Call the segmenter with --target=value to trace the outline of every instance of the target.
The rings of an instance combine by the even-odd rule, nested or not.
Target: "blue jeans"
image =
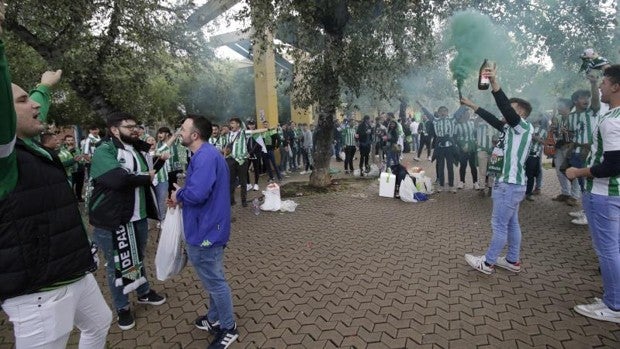
[[[214,322],[219,320],[223,329],[230,329],[234,327],[235,323],[231,290],[225,278],[223,262],[224,256],[224,246],[210,247],[193,246],[188,244],[186,247],[189,260],[194,267],[204,287],[209,294],[210,302],[207,315],[209,321]]]
[[[275,159],[274,150],[268,150],[268,152],[267,153],[263,153],[263,158],[264,166],[266,167],[269,177],[270,181],[274,179],[272,168],[275,172],[278,179],[278,180],[282,180],[282,177],[277,165],[276,164]]]
[[[126,309],[129,305],[128,295],[123,294],[123,287],[116,287],[114,282],[115,280],[115,267],[113,251],[113,236],[114,232],[95,227],[93,231],[93,236],[99,248],[103,252],[106,262],[106,271],[108,284],[112,297],[114,305],[116,310]],[[136,241],[138,245],[138,252],[140,259],[143,263],[143,268],[142,272],[145,278],[147,277],[144,266],[144,253],[146,248],[148,236],[148,227],[147,218],[134,222],[134,229],[136,236]],[[151,289],[148,281],[136,289],[138,296],[146,295]]]
[[[155,187],[155,191],[158,205],[159,215],[160,220],[164,220],[167,208],[166,203],[168,196],[168,182],[166,181],[167,182],[158,183]]]
[[[591,234],[593,245],[599,260],[603,286],[603,302],[611,309],[615,311],[620,311],[620,197],[612,197],[588,193],[584,193],[582,199],[583,207],[587,217]]]
[[[493,206],[492,219],[491,221],[493,233],[489,248],[486,254],[486,262],[492,265],[496,263],[498,257],[506,244],[508,244],[507,260],[514,262],[518,262],[520,258],[521,234],[518,217],[519,207],[520,202],[524,199],[526,189],[526,185],[521,185],[496,182],[492,192]]]

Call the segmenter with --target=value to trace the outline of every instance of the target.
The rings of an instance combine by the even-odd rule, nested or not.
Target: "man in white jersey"
[[[569,179],[586,177],[586,191],[581,199],[589,224],[594,248],[599,259],[603,285],[603,299],[596,298],[592,304],[578,305],[573,310],[585,316],[600,320],[620,323],[620,179],[620,65],[612,65],[605,70],[600,88],[602,102],[609,103],[610,110],[599,118],[595,127],[592,147],[586,168],[568,168],[565,173]]]
[[[496,169],[498,174],[492,193],[493,209],[491,222],[493,233],[490,245],[485,255],[477,256],[466,254],[465,258],[468,264],[478,271],[487,274],[493,273],[496,266],[515,272],[521,271],[520,257],[521,231],[518,220],[519,203],[524,199],[526,188],[525,162],[528,156],[533,130],[533,126],[526,120],[532,110],[531,106],[527,101],[517,98],[508,99],[502,90],[496,77],[495,68],[485,69],[483,74],[487,75],[492,85],[492,92],[498,107],[505,119],[505,123],[497,118],[487,111],[479,107],[467,98],[462,98],[461,103],[472,108],[479,115],[492,126],[502,132],[498,145],[493,149],[490,161],[490,169]],[[508,252],[506,256],[499,256],[503,249],[508,244]]]

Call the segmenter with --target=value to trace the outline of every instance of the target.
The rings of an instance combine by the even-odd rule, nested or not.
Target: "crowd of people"
[[[128,294],[135,291],[138,304],[163,305],[167,300],[149,285],[144,257],[149,235],[148,219],[163,221],[168,207],[182,206],[187,255],[209,297],[208,312],[195,320],[196,327],[215,335],[208,348],[227,348],[239,338],[230,287],[224,273],[224,249],[230,238],[231,205],[235,205],[238,187],[242,207],[248,206],[247,191],[260,189],[259,178],[265,173],[268,182],[281,181],[289,172],[312,173],[314,138],[312,125],[290,123],[272,126],[266,121],[231,119],[224,125],[215,125],[203,116],[188,114],[177,130],[162,126],[151,136],[132,114],[117,112],[106,116],[105,137],[95,125],[82,141],[69,134],[61,138],[45,126],[51,102],[50,91],[61,79],[62,71],[44,72],[38,85],[28,93],[11,81],[3,44],[0,40],[0,248],[3,257],[0,266],[0,297],[3,309],[15,327],[16,348],[64,348],[74,327],[81,329],[79,348],[104,348],[113,316],[92,273],[97,267],[99,249],[105,260],[105,270],[119,329],[126,331],[136,326]],[[519,273],[521,236],[518,211],[521,201],[541,193],[541,160],[546,153],[552,154],[562,190],[555,200],[578,207],[580,197],[584,210],[573,213],[578,224],[589,224],[594,247],[600,262],[604,297],[586,305],[577,305],[574,311],[592,318],[620,323],[620,64],[604,67],[602,82],[589,74],[590,90],[575,92],[570,99],[558,100],[558,117],[545,118],[540,112],[532,119],[532,104],[521,98],[508,98],[500,86],[495,68],[485,68],[501,118],[465,98],[451,117],[446,107],[439,107],[434,114],[418,102],[423,119],[399,118],[390,113],[337,123],[334,132],[333,156],[344,163],[344,175],[356,174],[355,154],[359,151],[358,175],[367,176],[375,159],[385,170],[401,163],[406,152],[413,152],[413,161],[419,161],[425,147],[428,160],[437,162],[437,192],[464,190],[468,165],[473,188],[493,198],[492,237],[485,255],[465,254],[465,261],[477,271],[491,275],[497,267]],[[92,232],[88,234],[80,212],[80,201],[85,201]],[[459,182],[454,181],[454,165],[459,167]]]

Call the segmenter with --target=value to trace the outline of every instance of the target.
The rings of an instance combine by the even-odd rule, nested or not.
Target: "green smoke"
[[[445,37],[445,43],[449,48],[453,48],[456,54],[454,58],[450,63],[450,69],[459,89],[463,86],[464,81],[478,71],[482,63],[485,58],[496,61],[500,61],[500,57],[509,54],[507,46],[510,40],[503,30],[494,24],[489,17],[472,10],[458,12],[450,19],[448,28]]]

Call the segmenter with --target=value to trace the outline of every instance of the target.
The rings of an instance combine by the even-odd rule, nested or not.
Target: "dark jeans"
[[[360,158],[359,167],[361,172],[365,171],[363,170],[365,169],[369,169],[369,157],[371,149],[370,145],[360,145]]]
[[[525,165],[525,170],[527,178],[526,195],[532,194],[534,186],[536,179],[540,174],[540,162],[541,160],[539,156],[532,156],[530,155],[527,159]]]
[[[472,175],[473,183],[477,183],[478,179],[477,175],[476,160],[476,151],[464,152],[460,151],[460,169],[459,167],[460,180],[461,182],[465,182],[465,178],[467,165],[469,162],[470,170]]]
[[[303,160],[306,172],[309,170],[313,170],[313,167],[311,163],[311,153],[309,153],[313,150],[311,148],[307,148],[303,147],[302,150]]]
[[[354,146],[346,146],[345,149],[345,156],[344,167],[345,171],[349,171],[347,170],[354,171],[353,164],[354,155],[356,151],[356,147]]]
[[[174,186],[173,184],[177,183],[177,175],[183,172],[182,170],[174,170],[176,171],[172,171],[168,172],[168,196],[170,196],[172,191],[174,190]]]
[[[435,147],[436,168],[437,176],[440,186],[444,186],[445,182],[444,171],[444,166],[448,167],[447,168],[448,176],[448,183],[450,187],[454,187],[454,179],[453,156],[451,147]]]
[[[234,193],[236,188],[237,180],[237,176],[239,179],[241,201],[243,203],[247,203],[247,173],[248,163],[247,159],[241,166],[237,161],[232,158],[227,158],[226,160],[229,168],[230,176],[230,196],[231,204],[235,204],[235,198]]]
[[[265,166],[269,176],[269,179],[273,180],[274,178],[272,170],[272,166],[275,171],[278,179],[281,180],[282,178],[281,174],[277,166],[275,161],[274,150],[268,150],[267,153],[263,153],[263,157],[264,165]]]
[[[82,200],[82,193],[85,177],[85,172],[83,171],[76,171],[78,172],[73,172],[71,177],[72,179],[72,184],[76,197],[80,200]]]
[[[417,155],[418,159],[421,155],[424,146],[426,146],[427,153],[427,157],[430,157],[431,151],[431,137],[427,135],[420,135],[420,142],[417,153]]]
[[[261,168],[260,163],[260,159],[258,158],[251,158],[247,161],[249,161],[248,166],[248,171],[247,176],[248,182],[249,184],[249,165],[251,164],[253,169],[254,179],[254,184],[258,184],[259,180],[260,172]]]

